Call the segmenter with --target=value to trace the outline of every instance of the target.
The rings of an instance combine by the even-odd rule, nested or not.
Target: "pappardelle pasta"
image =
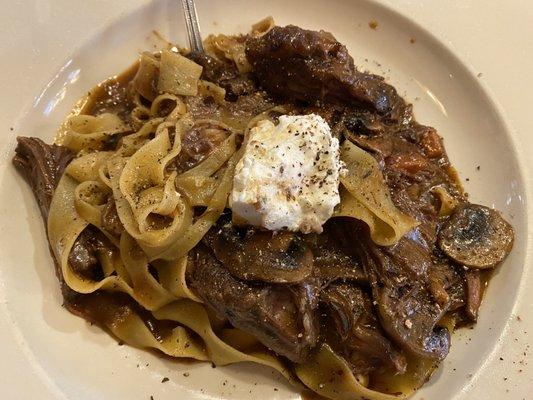
[[[55,146],[48,146],[36,139],[20,138],[14,162],[32,184],[47,223],[48,240],[55,258],[67,308],[109,330],[115,337],[132,346],[157,349],[168,356],[208,361],[221,365],[249,361],[274,368],[295,384],[334,400],[406,398],[421,386],[447,354],[454,327],[476,322],[486,271],[501,262],[512,248],[513,230],[496,211],[469,203],[454,175],[437,132],[414,121],[411,108],[381,77],[357,71],[345,48],[330,33],[307,31],[293,26],[277,27],[269,17],[254,26],[248,35],[207,37],[203,54],[169,48],[155,53],[143,52],[135,65],[119,77],[108,80],[90,92],[61,127]],[[280,229],[274,232],[235,216],[237,206],[229,201],[238,171],[261,171],[246,164],[259,154],[251,151],[259,122],[269,119],[275,127],[283,116],[313,116],[327,123],[326,145],[339,142],[339,203],[323,227],[311,233]],[[267,219],[268,203],[278,195],[280,184],[289,182],[290,165],[272,166],[281,179],[271,194],[249,209]],[[295,214],[313,211],[311,206],[284,187],[282,194]],[[284,156],[302,182],[306,182],[304,166],[293,166],[297,156]],[[267,171],[265,180],[259,185],[268,185],[277,175]],[[315,164],[329,151],[317,150]],[[268,161],[259,160],[257,165],[265,170]],[[41,170],[30,167],[43,159]],[[470,243],[462,244],[467,229]]]

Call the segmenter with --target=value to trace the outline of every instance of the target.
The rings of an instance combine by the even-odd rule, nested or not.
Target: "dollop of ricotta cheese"
[[[243,156],[236,166],[233,187],[229,202],[232,209],[234,222],[262,227],[274,231],[283,229],[305,233],[322,232],[322,225],[331,217],[334,207],[340,202],[339,189],[339,174],[343,172],[344,166],[340,159],[339,143],[337,138],[332,137],[331,130],[326,121],[317,114],[292,116],[284,115],[280,117],[277,125],[267,120],[260,121],[250,132]]]

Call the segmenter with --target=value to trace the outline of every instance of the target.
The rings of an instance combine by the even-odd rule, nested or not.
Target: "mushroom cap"
[[[481,269],[493,267],[505,259],[512,248],[514,240],[514,231],[511,225],[496,211],[490,208],[474,204],[466,203],[457,206],[453,213],[443,225],[439,233],[438,242],[441,249],[447,256],[458,263],[468,267]]]
[[[250,228],[245,231],[244,235],[237,229],[230,224],[226,224],[211,238],[210,243],[215,255],[225,266],[233,276],[246,281],[258,281],[274,283],[293,283],[300,282],[309,277],[313,270],[313,255],[309,247],[298,235],[291,232],[282,231],[274,233]]]

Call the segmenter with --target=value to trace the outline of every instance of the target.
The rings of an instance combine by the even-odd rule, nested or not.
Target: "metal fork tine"
[[[204,51],[196,9],[195,2],[194,0],[181,0],[182,6],[183,11],[186,24],[189,42],[190,47],[191,51],[204,52]]]

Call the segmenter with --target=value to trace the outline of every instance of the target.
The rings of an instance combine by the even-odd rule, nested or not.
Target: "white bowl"
[[[1,36],[0,52],[3,62],[1,113],[2,128],[14,127],[0,138],[2,153],[0,168],[0,294],[3,300],[0,311],[0,351],[4,357],[0,367],[0,391],[21,398],[119,399],[197,399],[294,399],[300,396],[278,374],[262,367],[246,364],[214,369],[208,363],[186,363],[163,358],[149,352],[118,345],[111,337],[60,307],[62,301],[38,209],[30,190],[10,164],[16,135],[37,136],[49,141],[77,98],[100,81],[123,70],[134,61],[140,51],[164,45],[153,30],[179,44],[185,44],[185,34],[177,1],[39,1],[27,5],[15,4],[4,7],[0,22],[6,29]],[[527,218],[524,167],[506,119],[475,71],[471,70],[445,45],[411,19],[389,8],[369,0],[314,0],[303,3],[282,1],[256,2],[240,1],[199,1],[199,13],[204,34],[215,32],[231,33],[246,32],[252,23],[269,14],[281,25],[292,23],[307,28],[328,30],[347,46],[359,67],[384,75],[413,104],[418,121],[435,127],[444,138],[449,157],[460,173],[471,200],[500,209],[517,230],[514,251],[497,271],[488,289],[475,330],[459,330],[453,336],[451,353],[434,376],[414,398],[436,399],[467,398],[472,382],[479,382],[474,393],[497,393],[498,388],[484,390],[478,386],[494,377],[506,385],[505,377],[519,383],[508,387],[518,396],[528,384],[516,369],[499,371],[499,340],[508,339],[513,353],[519,353],[518,344],[506,337],[522,285],[532,287],[530,278],[526,282]],[[378,29],[370,29],[367,23],[372,20],[378,21]]]

